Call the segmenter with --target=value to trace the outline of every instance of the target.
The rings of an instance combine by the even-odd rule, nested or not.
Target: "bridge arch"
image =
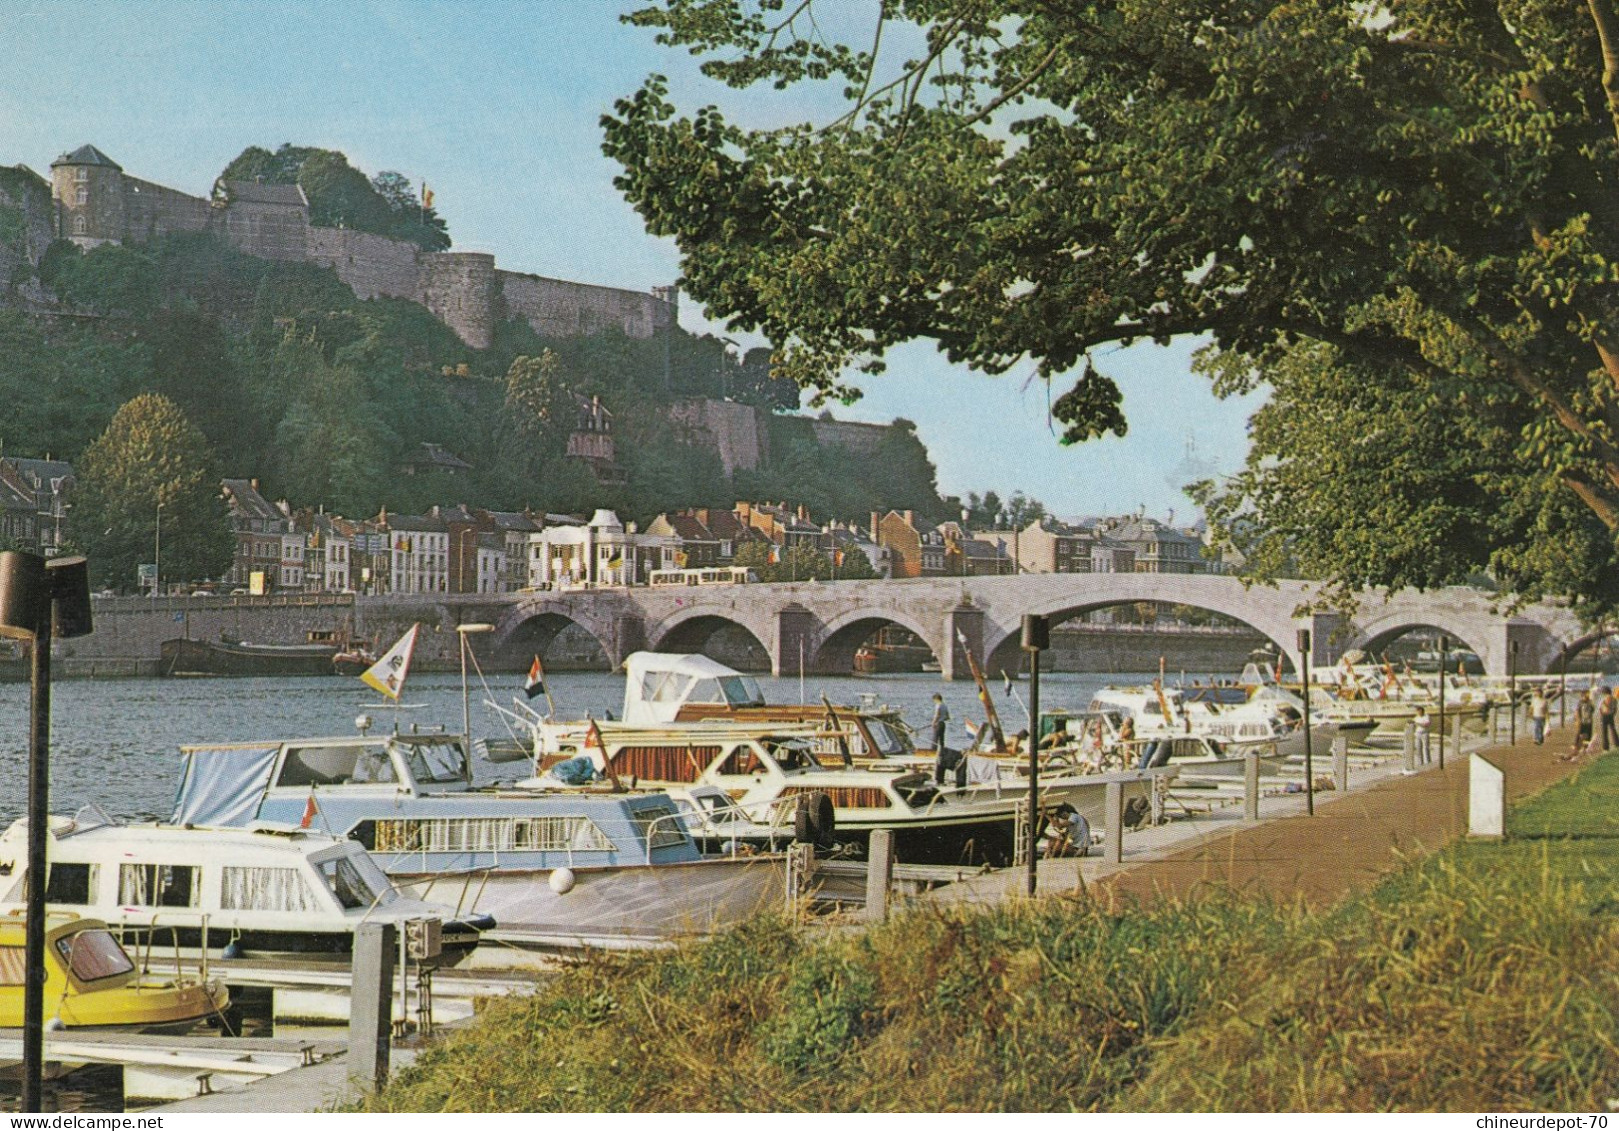
[[[931,649],[936,659],[943,660],[938,629],[929,630],[906,610],[899,608],[874,608],[862,606],[845,612],[822,625],[812,654],[806,657],[806,668],[812,674],[841,675],[853,672],[854,654],[862,644],[883,627],[893,625],[913,633]]]
[[[591,631],[589,627],[558,611],[538,609],[521,619],[497,626],[496,656],[514,661],[526,659],[530,654],[538,656],[549,665],[557,658],[547,655],[558,637],[567,629],[576,627],[584,630],[595,645],[597,654],[590,662],[611,669],[613,660],[601,638]]]
[[[647,646],[651,651],[693,653],[705,653],[716,636],[723,632],[732,631],[744,637],[747,650],[757,654],[756,661],[742,666],[770,668],[770,647],[768,641],[761,638],[756,626],[736,614],[736,610],[730,605],[704,604],[685,606],[649,628]]]

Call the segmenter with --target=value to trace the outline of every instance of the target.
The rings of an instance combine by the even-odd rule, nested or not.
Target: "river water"
[[[50,747],[51,811],[64,814],[93,801],[118,818],[165,819],[172,809],[182,744],[260,741],[354,734],[356,716],[370,714],[379,728],[391,730],[396,711],[355,678],[305,677],[297,678],[239,678],[68,680],[53,684]],[[944,682],[936,674],[760,679],[769,703],[818,702],[823,693],[835,704],[853,704],[865,693],[900,709],[910,724],[924,732],[931,714],[931,694],[941,692],[951,711],[951,745],[966,745],[965,720],[980,721],[985,714],[971,682]],[[0,792],[0,819],[7,823],[23,814],[26,803],[26,758],[29,728],[27,685],[0,684]],[[413,708],[396,712],[403,725],[461,730],[463,688],[458,674],[420,673],[410,676],[403,700]],[[547,682],[561,717],[620,715],[623,703],[623,676],[605,673],[548,673]],[[500,717],[482,703],[489,698],[504,705],[521,695],[522,676],[503,672],[469,681],[470,720],[473,736],[506,737]],[[1084,707],[1094,689],[1110,682],[1143,682],[1148,678],[1096,673],[1056,673],[1042,676],[1041,707]],[[991,696],[1008,733],[1026,727],[1027,679],[1007,687],[1002,681],[991,682]],[[516,776],[521,765],[484,767],[480,776]]]

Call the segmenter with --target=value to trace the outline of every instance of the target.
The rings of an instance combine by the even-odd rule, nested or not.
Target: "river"
[[[93,801],[118,818],[163,819],[172,810],[181,744],[243,742],[354,734],[356,716],[369,714],[379,728],[420,726],[461,730],[461,682],[458,674],[420,673],[410,677],[403,700],[412,707],[397,712],[356,679],[327,677],[70,680],[54,683],[50,746],[51,810],[62,814]],[[951,712],[951,745],[966,745],[965,720],[980,721],[984,713],[971,682],[946,682],[931,674],[852,677],[760,678],[768,702],[819,702],[823,693],[835,704],[854,703],[864,693],[899,708],[914,728],[926,730],[934,691],[942,692]],[[0,818],[7,822],[23,815],[26,803],[26,757],[29,728],[27,685],[0,684],[0,760],[12,769],[0,779]],[[622,713],[623,676],[605,673],[548,673],[547,681],[561,717]],[[473,736],[506,736],[498,715],[482,705],[487,698],[505,704],[522,695],[520,675],[503,673],[469,681],[470,718]],[[1094,689],[1108,682],[1143,682],[1149,678],[1096,673],[1057,673],[1042,676],[1041,707],[1083,707]],[[1007,687],[998,680],[991,685],[992,698],[1008,733],[1026,727],[1027,679]],[[516,776],[521,765],[483,766],[480,777]]]

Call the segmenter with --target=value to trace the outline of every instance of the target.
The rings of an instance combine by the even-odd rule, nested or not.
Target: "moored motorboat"
[[[44,967],[44,998],[49,1022],[66,1029],[117,1029],[144,1032],[183,1032],[208,1019],[221,1016],[229,1003],[229,992],[220,981],[191,978],[156,978],[143,974],[103,922],[66,911],[49,913],[45,930]],[[0,1027],[15,1028],[23,1026],[26,916],[20,909],[0,914]]]
[[[292,826],[221,827],[117,823],[93,805],[71,816],[51,817],[47,903],[100,917],[124,940],[216,949],[241,958],[272,954],[338,954],[351,952],[355,930],[363,923],[427,921],[440,942],[440,963],[451,964],[468,955],[494,923],[489,917],[456,918],[452,908],[401,896],[358,842]],[[22,900],[27,880],[26,820],[18,820],[0,838],[0,874],[11,878],[7,901]]]

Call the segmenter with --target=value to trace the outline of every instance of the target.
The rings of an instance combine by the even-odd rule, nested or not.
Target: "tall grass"
[[[1373,891],[1321,915],[1225,894],[1112,914],[1073,898],[1014,904],[983,912],[916,910],[868,931],[813,934],[765,917],[709,941],[662,955],[595,957],[530,997],[499,1002],[372,1099],[371,1110],[1349,1110],[1600,1109],[1619,1093],[1619,919],[1619,840],[1601,834],[1589,798],[1619,789],[1619,758],[1603,761],[1514,814],[1514,841],[1460,845],[1408,868]],[[1560,841],[1554,830],[1574,822],[1584,835]]]

